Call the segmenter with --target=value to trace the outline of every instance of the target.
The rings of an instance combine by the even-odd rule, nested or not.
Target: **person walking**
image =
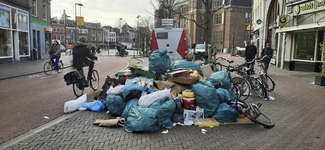
[[[54,42],[50,50],[50,52],[52,64],[55,64],[55,69],[58,73],[59,67],[58,63],[59,61],[61,56],[60,45],[57,41],[54,41]],[[54,61],[55,58],[55,63]]]
[[[97,60],[99,58],[91,54],[87,47],[86,43],[86,39],[85,37],[81,37],[80,39],[79,37],[79,41],[73,48],[73,62],[72,67],[77,68],[77,70],[81,70],[81,72],[83,72],[82,69],[84,66],[89,66],[88,71],[88,73],[87,80],[85,80],[86,86],[87,86],[91,78],[92,73],[94,66],[94,62],[92,61],[91,60]]]
[[[264,57],[266,54],[267,56],[268,57],[264,58],[263,62],[264,68],[265,73],[267,73],[267,72],[271,58],[273,57],[274,53],[273,48],[272,50],[271,45],[272,44],[268,43],[266,44],[266,48],[263,49],[261,53],[261,57]]]
[[[251,40],[250,45],[245,48],[245,58],[246,62],[250,62],[251,61],[255,58],[257,53],[257,49],[255,45],[254,46],[254,41],[252,41]],[[254,66],[255,62],[253,62],[252,64],[252,68]],[[248,67],[250,67],[249,65]]]

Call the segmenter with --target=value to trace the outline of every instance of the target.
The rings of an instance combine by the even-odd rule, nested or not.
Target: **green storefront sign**
[[[299,5],[295,5],[293,8],[294,15],[297,15],[303,12],[304,11],[314,9],[319,9],[321,7],[325,6],[325,0],[320,0],[322,1],[315,1],[315,4],[314,1]]]

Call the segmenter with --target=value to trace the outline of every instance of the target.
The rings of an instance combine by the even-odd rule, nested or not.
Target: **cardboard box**
[[[194,121],[196,125],[198,125],[200,127],[218,127],[219,125],[219,121],[218,123],[215,119],[211,118],[207,118],[203,119],[199,119]]]
[[[168,80],[173,82],[185,84],[190,84],[198,82],[200,79],[200,77],[196,76],[192,76],[188,77],[169,77]]]
[[[211,65],[204,65],[206,66],[202,66],[201,69],[205,78],[208,79],[209,79],[209,78],[213,72],[211,68]]]
[[[165,88],[174,90],[177,94],[179,94],[186,89],[190,89],[190,85],[179,84],[169,81],[160,81],[156,80],[154,81],[157,86],[159,90],[164,90]]]

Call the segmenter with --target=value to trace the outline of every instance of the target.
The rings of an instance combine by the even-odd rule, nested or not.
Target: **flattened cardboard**
[[[201,69],[205,78],[208,79],[211,75],[213,72],[210,65],[204,65],[206,66],[202,66]]]
[[[200,79],[200,77],[196,76],[193,76],[189,77],[169,77],[168,80],[173,82],[185,84],[190,84],[198,82]]]
[[[156,80],[153,82],[155,82],[159,90],[164,90],[165,88],[175,90],[176,93],[178,94],[185,90],[185,89],[189,89],[190,87],[190,85],[179,84],[169,81],[160,81]]]

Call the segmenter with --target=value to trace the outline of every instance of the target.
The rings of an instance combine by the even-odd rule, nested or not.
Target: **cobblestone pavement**
[[[88,111],[81,111],[68,114],[52,125],[46,126],[38,132],[29,131],[27,138],[17,138],[0,145],[0,149],[16,150],[17,149],[70,149],[68,150],[91,149],[105,150],[112,149],[185,149],[248,149],[252,150],[259,149],[313,149],[324,149],[325,143],[325,115],[323,115],[325,104],[324,98],[325,94],[325,87],[317,86],[313,84],[315,73],[308,73],[282,70],[273,66],[271,66],[268,72],[276,83],[275,91],[269,94],[276,99],[273,101],[265,101],[253,95],[246,101],[257,103],[258,101],[262,103],[261,111],[275,122],[275,127],[270,129],[266,129],[259,125],[222,125],[212,128],[203,128],[207,130],[206,134],[201,133],[201,128],[194,126],[177,126],[169,130],[167,134],[160,133],[166,130],[162,128],[158,131],[153,133],[126,133],[122,127],[109,128],[105,127],[101,127],[91,124],[98,119],[111,119],[116,117],[103,111],[99,113]],[[236,57],[230,57],[226,54],[219,55],[242,63],[243,59]]]

